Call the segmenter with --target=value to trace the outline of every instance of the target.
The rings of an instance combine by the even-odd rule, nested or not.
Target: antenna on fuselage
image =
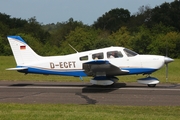
[[[69,44],[68,44],[72,49],[78,53],[78,52],[74,47]]]

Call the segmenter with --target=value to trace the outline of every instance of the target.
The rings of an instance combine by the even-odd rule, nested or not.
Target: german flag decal
[[[20,46],[20,50],[25,50],[26,48],[26,46]]]

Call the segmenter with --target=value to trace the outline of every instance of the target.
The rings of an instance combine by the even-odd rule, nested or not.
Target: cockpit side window
[[[79,58],[81,62],[82,61],[88,60],[88,56],[83,56]]]
[[[101,53],[97,53],[92,55],[92,57],[94,60],[103,59],[104,59],[104,56],[102,51]]]
[[[108,52],[107,53],[107,58],[111,59],[112,58],[119,58],[123,57],[122,53],[119,51],[110,51]]]
[[[126,48],[124,49],[123,50],[128,57],[132,57],[138,55],[137,53]]]

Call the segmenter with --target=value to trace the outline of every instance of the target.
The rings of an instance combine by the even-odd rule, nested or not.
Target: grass
[[[122,106],[102,105],[78,105],[70,104],[66,105],[58,104],[0,104],[0,119],[4,119],[9,120],[19,119],[23,120],[27,119],[50,120],[48,119],[63,120],[80,120],[84,119],[89,120],[114,120],[118,119],[125,120],[133,119],[138,120],[147,120],[145,119],[152,120],[156,119],[161,120],[177,120],[179,119],[180,111],[180,107],[165,106],[163,107],[160,106],[156,107],[152,106],[143,106],[139,107],[131,106]]]
[[[69,82],[73,81],[77,82],[81,82],[81,80],[77,77],[58,76],[51,75],[47,75],[31,74],[25,75],[16,71],[8,71],[4,69],[15,67],[16,65],[15,61],[13,57],[14,56],[0,56],[0,80],[17,81],[50,81]],[[180,77],[179,79],[180,71],[180,59],[176,59],[175,62],[170,63],[169,66],[169,71],[168,82],[175,83],[180,83]],[[119,82],[134,82],[137,80],[135,79],[146,77],[142,75],[132,75],[130,76],[119,76]],[[161,83],[165,83],[166,82],[165,67],[165,65],[163,68],[152,74],[152,76],[153,76],[159,79]],[[83,80],[89,82],[89,81],[91,77],[84,77]]]

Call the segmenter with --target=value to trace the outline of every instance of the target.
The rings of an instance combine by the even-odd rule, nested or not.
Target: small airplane
[[[102,86],[111,85],[119,80],[116,76],[127,75],[140,74],[144,74],[148,75],[144,78],[138,79],[138,83],[145,84],[151,87],[155,87],[159,83],[158,79],[150,76],[150,74],[156,71],[161,68],[164,64],[168,65],[167,64],[174,61],[174,60],[170,58],[165,56],[153,55],[140,55],[133,51],[123,47],[110,47],[82,52],[78,52],[73,54],[58,56],[45,56],[47,57],[40,56],[34,52],[26,42],[19,36],[8,36],[7,38],[10,44],[17,66],[14,68],[10,68],[6,70],[16,70],[26,74],[31,73],[35,74],[56,75],[72,76],[79,77],[92,76],[93,78],[89,81],[95,85],[104,85]]]

